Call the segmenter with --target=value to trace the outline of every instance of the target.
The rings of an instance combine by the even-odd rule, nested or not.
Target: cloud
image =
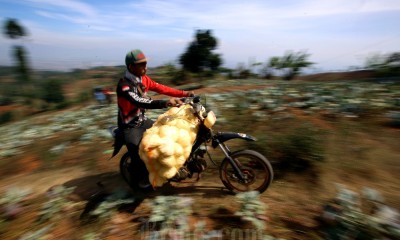
[[[173,30],[186,35],[194,29],[201,28],[214,29],[225,34],[232,32],[244,31],[248,32],[265,31],[269,32],[296,29],[301,21],[313,21],[317,23],[320,19],[340,15],[340,18],[350,17],[356,13],[362,14],[399,10],[400,4],[395,0],[355,0],[351,1],[339,0],[301,1],[281,0],[278,5],[276,2],[256,0],[248,1],[235,0],[229,1],[224,0],[216,2],[209,0],[188,2],[181,0],[168,1],[154,0],[148,0],[136,2],[120,3],[113,5],[104,1],[91,5],[77,1],[62,0],[58,1],[46,0],[28,0],[32,3],[35,3],[36,13],[43,17],[61,20],[79,25],[89,25],[100,31],[108,31],[121,32],[132,31],[143,32],[153,35],[155,31]]]
[[[196,29],[213,29],[213,34],[220,42],[219,52],[231,68],[239,62],[246,62],[249,57],[263,62],[269,57],[283,54],[287,50],[308,50],[314,59],[323,60],[327,66],[333,64],[345,66],[349,62],[353,65],[356,57],[375,50],[390,51],[398,50],[399,37],[394,30],[399,19],[400,3],[396,0],[286,0],[276,1],[254,0],[245,1],[239,0],[205,0],[199,1],[173,0],[169,1],[155,0],[127,1],[122,2],[63,0],[27,0],[9,2],[14,6],[24,6],[20,9],[29,9],[29,13],[24,16],[23,23],[31,33],[30,39],[31,55],[36,60],[43,57],[46,47],[60,53],[59,61],[68,58],[75,63],[80,58],[95,62],[120,61],[120,56],[132,47],[144,48],[153,58],[152,64],[161,64],[169,60],[175,60],[183,51],[192,38]],[[99,59],[93,59],[96,52]],[[79,54],[72,57],[72,53]]]
[[[95,8],[88,4],[84,3],[80,1],[70,0],[59,0],[55,1],[51,0],[28,0],[27,2],[33,3],[35,8],[43,8],[60,11],[67,12],[76,13],[85,16],[89,17],[92,16],[96,16],[96,12]]]

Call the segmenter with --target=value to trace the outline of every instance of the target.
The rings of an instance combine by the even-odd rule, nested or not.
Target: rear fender
[[[245,133],[227,132],[219,132],[213,136],[212,143],[212,147],[215,148],[217,147],[219,143],[222,143],[232,139],[242,139],[248,141],[256,141],[256,138],[250,135],[244,134]]]
[[[123,133],[120,129],[114,127],[109,129],[111,133],[114,138],[114,142],[113,146],[114,148],[113,153],[110,159],[112,158],[119,153],[120,150],[125,144]]]

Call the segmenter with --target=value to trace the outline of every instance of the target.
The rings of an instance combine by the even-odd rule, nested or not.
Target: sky
[[[309,60],[315,63],[311,71],[317,72],[346,70],[352,67],[363,67],[367,58],[375,54],[387,54],[400,51],[400,0],[232,0],[133,0],[129,1],[81,0],[0,0],[0,17],[2,29],[6,19],[15,18],[30,34],[22,40],[11,40],[0,34],[0,65],[14,65],[11,50],[14,45],[22,45],[27,49],[29,62],[32,68],[39,70],[66,70],[99,66],[111,66],[124,65],[125,54],[132,49],[141,49],[149,59],[148,67],[154,67],[169,63],[177,63],[180,55],[184,52],[193,39],[197,30],[209,29],[218,41],[218,46],[215,52],[221,54],[224,67],[235,68],[242,64],[246,66],[256,62],[266,63],[272,56],[282,56],[288,51],[298,52],[302,51],[310,54]]]

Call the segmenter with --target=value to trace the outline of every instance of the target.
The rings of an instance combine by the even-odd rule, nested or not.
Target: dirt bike
[[[197,172],[197,181],[199,180],[201,172],[207,169],[207,161],[203,158],[206,153],[213,164],[219,168],[219,176],[224,186],[233,193],[252,191],[264,192],[269,186],[273,179],[273,170],[271,165],[267,159],[261,154],[253,150],[245,150],[231,151],[225,143],[229,140],[234,139],[242,139],[248,141],[257,141],[254,137],[246,134],[233,132],[215,132],[212,128],[216,120],[214,113],[206,110],[204,106],[200,103],[200,97],[196,96],[182,99],[185,104],[190,104],[193,109],[196,116],[200,121],[200,125],[195,142],[192,146],[191,154],[184,164],[184,168],[190,171],[186,178],[190,178]],[[132,182],[130,168],[131,160],[129,154],[125,153],[120,160],[120,172],[123,178],[132,188],[137,189],[137,183]],[[225,156],[219,166],[213,160],[209,154],[207,144],[214,148],[220,147]],[[123,136],[116,127],[111,129],[112,136],[116,139],[114,146],[114,154],[115,156],[123,145]],[[179,182],[183,181],[182,177],[173,177],[168,181],[175,182]]]

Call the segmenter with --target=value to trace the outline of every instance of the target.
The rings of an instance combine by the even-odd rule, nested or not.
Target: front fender
[[[256,141],[256,138],[250,135],[244,134],[245,133],[227,132],[218,132],[213,136],[212,143],[212,147],[215,148],[217,147],[219,143],[222,143],[232,139],[238,139],[236,138],[243,139],[249,141]]]

